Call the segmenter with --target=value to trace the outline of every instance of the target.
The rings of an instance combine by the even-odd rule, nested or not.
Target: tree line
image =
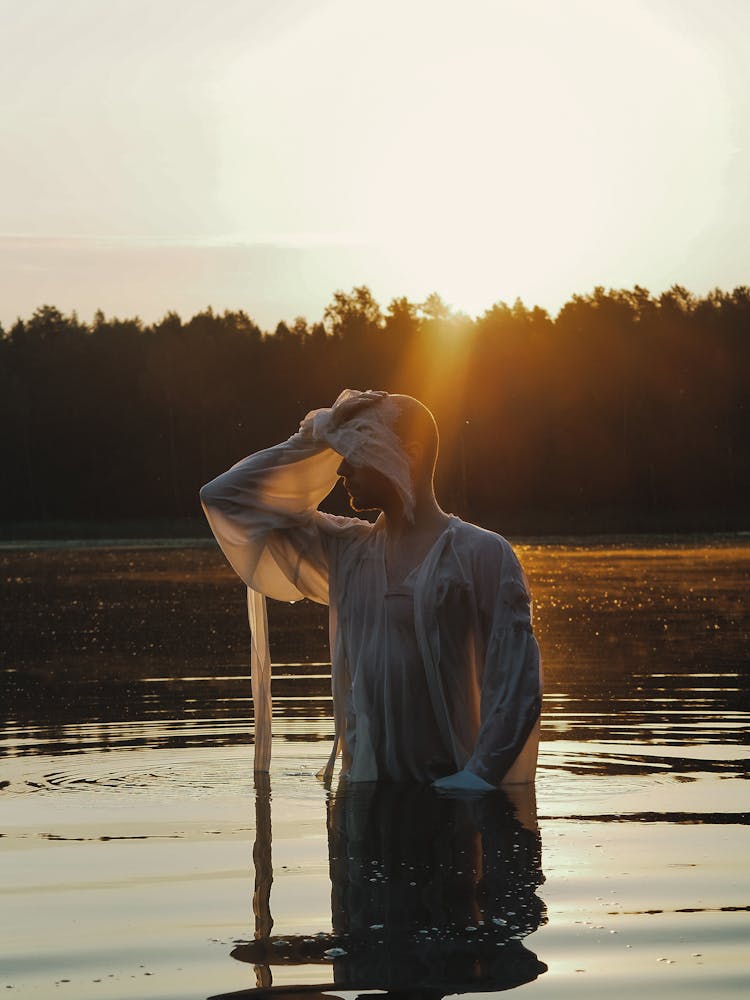
[[[638,286],[572,296],[554,317],[542,308],[499,302],[475,319],[451,310],[436,293],[420,304],[396,297],[384,310],[365,285],[334,295],[320,323],[298,318],[265,333],[245,312],[204,310],[186,321],[172,311],[153,324],[96,314],[91,324],[46,305],[0,333],[0,512],[4,522],[199,516],[198,487],[243,456],[290,436],[307,410],[330,404],[344,387],[378,388],[415,395],[433,409],[441,431],[440,500],[457,514],[509,531],[728,530],[746,526],[750,477],[748,414],[750,359],[750,286],[696,296],[678,285],[657,296]]]

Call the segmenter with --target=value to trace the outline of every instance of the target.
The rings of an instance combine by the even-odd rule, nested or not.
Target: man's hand
[[[344,400],[334,405],[331,412],[333,426],[337,428],[361,411],[386,397],[387,393],[383,391],[368,390],[357,395]]]
[[[459,792],[482,793],[495,790],[495,787],[465,768],[460,771],[436,780],[431,786],[440,791],[453,792]]]

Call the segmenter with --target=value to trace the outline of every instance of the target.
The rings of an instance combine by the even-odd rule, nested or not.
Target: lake
[[[744,998],[750,989],[748,860],[748,685],[750,538],[610,539],[574,544],[516,544],[531,580],[546,686],[537,787],[475,799],[452,800],[417,786],[324,787],[314,775],[327,757],[333,732],[325,608],[270,603],[274,708],[273,762],[269,780],[254,781],[245,594],[214,545],[200,541],[7,545],[1,548],[0,987],[13,997],[172,999],[259,995],[358,997],[386,989],[392,997],[486,996],[516,988],[530,997]]]

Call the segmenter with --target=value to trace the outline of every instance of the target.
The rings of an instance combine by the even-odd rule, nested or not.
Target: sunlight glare
[[[317,10],[283,36],[284,73],[279,71],[280,50],[272,45],[228,71],[222,92],[237,95],[224,110],[233,133],[224,132],[223,185],[248,235],[262,230],[349,233],[388,259],[391,283],[417,299],[436,287],[460,308],[477,313],[502,296],[561,294],[599,279],[603,250],[614,262],[614,271],[640,250],[644,215],[668,238],[694,239],[715,212],[722,171],[732,152],[720,88],[707,55],[688,37],[668,27],[650,5],[467,3],[460,11],[446,3],[381,4],[377,21],[358,6],[334,2]],[[253,100],[246,114],[248,129],[237,131],[236,99],[258,91],[261,78],[274,78],[274,101]],[[272,118],[277,141],[260,151],[255,136],[267,133]]]

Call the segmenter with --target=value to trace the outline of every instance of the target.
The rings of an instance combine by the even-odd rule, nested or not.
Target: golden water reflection
[[[325,610],[308,604],[272,606],[274,720],[273,789],[253,788],[247,627],[243,591],[214,549],[185,547],[0,551],[0,791],[4,812],[5,896],[13,905],[5,920],[8,985],[48,995],[59,977],[71,978],[76,996],[100,1000],[100,975],[160,976],[159,996],[182,999],[244,989],[257,982],[311,997],[346,983],[383,983],[392,996],[442,996],[447,988],[479,991],[540,976],[536,988],[570,999],[586,992],[616,996],[745,997],[747,927],[746,893],[739,877],[748,854],[747,769],[750,544],[685,539],[678,543],[522,547],[536,601],[535,626],[545,659],[546,687],[538,786],[546,879],[540,903],[539,833],[505,802],[452,804],[392,788],[327,797],[313,776],[327,758],[332,732]],[[130,995],[152,1000],[155,978]],[[440,976],[423,976],[425,955]],[[247,871],[252,840],[256,871]]]
[[[121,747],[190,746],[248,741],[252,727],[246,618],[243,591],[215,547],[0,549],[0,613],[4,626],[0,640],[0,718],[3,728],[0,756]],[[641,743],[686,742],[744,743],[748,695],[747,651],[750,634],[746,597],[750,574],[750,544],[743,540],[706,542],[687,539],[646,546],[642,544],[519,545],[531,582],[535,605],[535,629],[542,649],[546,681],[543,740],[616,740]],[[331,704],[325,609],[305,601],[293,606],[270,602],[275,736],[290,741],[325,740],[331,733]]]

